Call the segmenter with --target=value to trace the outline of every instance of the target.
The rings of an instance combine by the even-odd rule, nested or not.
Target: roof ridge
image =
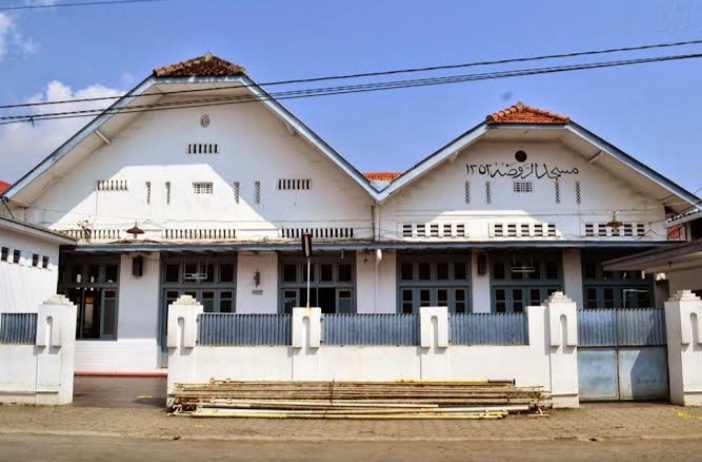
[[[218,57],[209,52],[204,55],[183,61],[153,69],[152,75],[155,77],[194,77],[233,76],[245,73],[245,68],[241,66]]]
[[[509,107],[486,116],[486,122],[489,124],[526,124],[549,125],[562,125],[568,123],[571,119],[567,116],[536,107],[527,105],[520,101]]]

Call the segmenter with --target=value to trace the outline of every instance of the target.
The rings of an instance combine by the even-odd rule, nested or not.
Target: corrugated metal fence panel
[[[292,316],[288,314],[241,314],[219,313],[204,313],[199,316],[198,337],[199,344],[203,346],[246,346],[269,345],[291,345],[292,341]]]
[[[578,311],[578,320],[579,342],[581,347],[595,346],[600,347],[609,346],[613,347],[620,346],[655,346],[666,345],[665,320],[663,308],[646,308],[638,309],[612,308],[610,309],[587,309]]]
[[[451,314],[449,318],[450,338],[452,344],[457,345],[527,345],[529,341],[528,336],[528,318],[526,313],[471,313],[469,314]]]
[[[0,344],[34,345],[36,341],[37,321],[37,313],[2,313],[0,321]]]
[[[325,314],[322,323],[322,341],[328,345],[418,345],[419,314]]]
[[[617,311],[617,336],[618,346],[661,346],[667,344],[666,337],[665,316],[664,309],[660,308],[647,308],[645,309],[623,309]]]
[[[616,328],[616,311],[613,309],[587,309],[583,310],[578,310],[578,336],[579,346],[587,347],[588,346],[616,346],[616,339],[617,335]]]

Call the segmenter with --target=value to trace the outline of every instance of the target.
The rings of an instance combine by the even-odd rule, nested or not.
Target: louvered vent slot
[[[517,181],[513,183],[513,191],[516,193],[529,193],[533,192],[533,184],[532,182],[524,181]]]
[[[218,144],[214,143],[192,143],[188,145],[188,154],[219,154]]]
[[[585,223],[585,237],[617,237],[632,238],[645,237],[647,232],[646,229],[646,225],[642,223],[623,223],[620,227],[616,228],[607,225],[607,223]]]
[[[557,237],[556,225],[552,223],[493,223],[490,228],[492,237],[496,237],[501,238],[505,237],[510,238],[538,238]]]
[[[595,235],[595,225],[591,223],[587,223],[586,225],[585,223],[585,236],[588,237],[594,237]]]
[[[314,239],[350,239],[354,237],[354,228],[342,228],[332,227],[330,228],[284,228],[280,230],[280,237],[284,239],[300,239],[304,233],[310,233]]]
[[[190,240],[217,240],[236,239],[236,231],[233,229],[167,229],[163,231],[163,239]]]
[[[278,190],[310,190],[312,184],[311,179],[278,179]]]
[[[97,191],[128,191],[128,184],[127,180],[97,180]]]

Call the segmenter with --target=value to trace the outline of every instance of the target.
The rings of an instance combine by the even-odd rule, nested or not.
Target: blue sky
[[[325,0],[177,0],[172,2],[23,11],[0,16],[0,50],[4,31],[5,52],[0,63],[3,84],[0,88],[0,103],[42,100],[60,95],[91,95],[127,90],[149,74],[152,68],[211,52],[245,67],[251,77],[260,82],[325,75],[476,61],[702,38],[702,1],[538,1],[470,2],[466,0]],[[485,115],[520,101],[564,114],[693,192],[702,186],[702,131],[700,125],[702,60],[668,63],[363,94],[284,101],[285,105],[362,171],[404,170],[483,119]],[[75,130],[75,125],[44,121],[36,127],[0,128],[0,179],[15,180]],[[702,46],[627,55],[630,57],[702,51]],[[0,0],[0,6],[48,0]],[[59,92],[46,93],[50,81]],[[552,64],[568,64],[576,61],[558,60]]]

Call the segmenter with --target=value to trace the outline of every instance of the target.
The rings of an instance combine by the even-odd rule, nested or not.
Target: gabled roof
[[[202,83],[214,89],[213,85],[221,83],[226,89],[240,86],[252,92],[260,102],[284,122],[289,129],[299,135],[340,168],[370,195],[374,197],[377,190],[360,172],[313,131],[245,74],[244,68],[207,53],[206,55],[176,64],[155,69],[151,75],[123,96],[79,131],[40,163],[11,186],[6,192],[6,198],[23,203],[17,196],[21,191],[57,165],[65,157],[88,140],[93,132],[102,139],[102,129],[117,118],[133,116],[139,111],[128,111],[131,104],[143,104],[136,100],[144,96],[159,98],[163,93],[157,85],[186,83],[191,86]]]
[[[519,101],[518,103],[510,107],[491,114],[486,117],[487,124],[507,124],[550,125],[563,125],[569,122],[569,117],[526,105]]]
[[[674,209],[684,209],[691,205],[696,206],[702,203],[700,198],[635,159],[623,151],[574,122],[569,117],[527,105],[520,102],[513,106],[488,115],[484,122],[472,128],[436,151],[395,179],[377,194],[377,200],[383,202],[398,191],[449,159],[455,159],[460,152],[490,133],[497,133],[514,128],[522,134],[527,127],[529,131],[544,130],[562,130],[599,151],[589,161],[602,154],[615,159],[618,163],[632,170],[659,188],[667,193],[668,197],[673,198],[675,203]],[[683,200],[687,205],[680,205]]]
[[[10,188],[11,184],[4,181],[0,180],[0,195]]]
[[[245,73],[245,69],[242,67],[215,56],[208,52],[203,56],[174,64],[154,69],[153,76],[161,78],[168,77],[211,77],[234,76]]]

